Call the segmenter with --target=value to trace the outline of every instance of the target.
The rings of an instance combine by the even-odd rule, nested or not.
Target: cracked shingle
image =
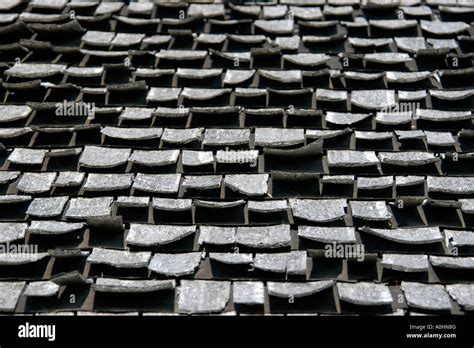
[[[231,283],[226,281],[182,280],[180,288],[180,295],[178,301],[178,308],[180,313],[215,313],[222,312],[225,308],[230,299],[230,291]]]
[[[443,285],[431,284],[426,284],[411,282],[402,282],[401,287],[404,293],[409,306],[426,310],[451,310],[451,304],[447,293]]]
[[[224,184],[231,189],[239,192],[248,196],[257,196],[266,195],[268,190],[268,186],[269,174],[236,174],[234,175],[226,175],[224,179]]]
[[[451,285],[446,285],[446,289],[448,293],[460,306],[466,310],[470,311],[474,310],[474,284],[449,284]]]

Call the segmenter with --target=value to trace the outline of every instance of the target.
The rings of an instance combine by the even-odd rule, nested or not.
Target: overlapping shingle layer
[[[0,3],[0,98],[0,207],[0,311],[10,313],[95,313],[238,314],[261,313],[371,314],[470,313],[474,307],[474,154],[472,116],[474,97],[474,3],[470,0],[282,0],[278,2],[230,3],[31,1],[5,0]]]

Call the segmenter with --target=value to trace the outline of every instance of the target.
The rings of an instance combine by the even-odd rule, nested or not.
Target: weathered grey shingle
[[[452,284],[450,285],[446,285],[446,289],[449,294],[460,306],[466,310],[470,311],[474,310],[474,284]]]
[[[304,238],[315,241],[323,243],[331,243],[335,242],[340,244],[343,243],[356,243],[355,231],[353,227],[328,227],[306,226],[298,226],[298,236]]]
[[[182,186],[189,189],[212,189],[219,188],[221,184],[222,179],[222,175],[205,175],[201,176],[185,176],[183,181]]]
[[[472,119],[472,111],[448,111],[444,110],[424,109],[416,109],[416,115],[419,119],[424,120],[435,122],[460,121]]]
[[[256,248],[269,248],[269,249],[289,246],[291,242],[290,227],[289,225],[272,225],[274,226],[258,227],[237,227],[235,239],[237,243],[246,246]]]
[[[443,285],[418,283],[414,282],[402,282],[401,287],[404,293],[409,306],[426,310],[451,310],[451,305],[449,297]]]
[[[427,131],[423,132],[425,133],[428,145],[441,146],[454,146],[457,142],[454,138],[452,134],[449,132],[436,132]]]
[[[374,151],[362,151],[340,150],[327,150],[327,159],[329,167],[341,167],[364,166],[371,166],[380,163]]]
[[[343,219],[346,213],[345,210],[347,206],[346,200],[342,199],[322,199],[318,200],[302,199],[298,199],[294,200],[290,200],[290,204],[292,211],[294,217],[317,222],[328,222]]]
[[[198,243],[201,244],[212,244],[219,245],[234,244],[236,240],[236,233],[237,229],[234,227],[200,226],[200,233]]]
[[[66,217],[70,218],[83,219],[99,217],[107,217],[111,215],[111,205],[113,201],[113,197],[108,197],[86,198],[79,197],[77,198],[72,198],[69,203],[69,206],[66,212]]]
[[[360,282],[358,283],[337,283],[337,288],[340,300],[342,301],[351,303],[356,305],[371,306],[388,305],[392,304],[393,299],[388,287],[384,284],[379,284],[364,282]]]
[[[361,121],[371,116],[370,114],[350,113],[328,112],[327,111],[326,117],[326,121],[334,124],[343,125],[350,125]],[[347,99],[347,95],[342,97],[342,101]]]
[[[133,188],[143,191],[147,192],[162,193],[177,193],[179,189],[179,186],[181,178],[181,174],[146,174],[138,173],[133,184]]]
[[[48,192],[51,188],[57,174],[55,173],[24,173],[17,185],[17,189],[22,192],[29,193],[33,194],[38,193]]]
[[[141,246],[156,246],[169,244],[195,233],[196,229],[195,225],[184,226],[166,225],[158,225],[136,224],[132,223],[126,239],[127,244]]]
[[[351,201],[350,204],[353,218],[354,217],[367,220],[379,221],[383,221],[390,220],[392,215],[389,211],[386,205],[385,201]]]
[[[431,192],[438,192],[456,194],[470,194],[474,193],[474,177],[442,177],[428,176],[427,179],[428,190]]]
[[[248,80],[254,76],[255,72],[255,70],[237,70],[227,69],[224,78],[224,84],[234,85],[235,84],[239,84]]]
[[[382,163],[394,165],[405,166],[413,166],[426,165],[432,163],[438,162],[439,158],[432,153],[429,152],[411,151],[408,152],[379,152],[378,157]]]
[[[254,26],[266,32],[274,34],[291,34],[294,29],[294,24],[293,20],[284,19],[280,20],[257,20],[254,22]]]
[[[309,53],[300,53],[296,54],[291,54],[283,55],[283,60],[292,63],[304,66],[316,66],[324,64],[330,60],[330,56],[325,54]]]
[[[396,176],[395,178],[396,186],[405,186],[418,185],[424,183],[424,177],[422,176]]]
[[[30,114],[31,114],[32,110],[29,106],[25,105],[0,105],[0,123],[9,122],[15,121],[27,118]]]
[[[213,152],[211,151],[201,151],[183,150],[182,153],[182,161],[184,166],[194,166],[207,165],[211,165],[214,163],[214,159]]]
[[[0,222],[0,243],[7,243],[16,241],[25,238],[25,231],[27,227],[26,223],[3,222]]]
[[[239,264],[241,265],[250,264],[253,262],[253,258],[252,254],[246,253],[210,253],[209,256],[210,259],[221,263],[232,265]]]
[[[174,280],[127,280],[108,278],[98,278],[95,284],[92,285],[93,290],[97,292],[118,293],[146,293],[164,290],[170,290],[174,289],[176,284]]]
[[[23,252],[17,253],[0,253],[0,265],[25,265],[30,263],[34,263],[43,259],[49,257],[49,254],[45,252],[29,252],[31,253]]]
[[[381,189],[391,187],[393,186],[393,177],[391,176],[383,176],[381,177],[358,177],[357,182],[357,188],[360,189],[370,190]]]
[[[161,139],[164,142],[178,144],[185,144],[194,141],[199,140],[204,130],[203,128],[197,128],[179,129],[165,128],[163,133]]]
[[[224,184],[231,189],[239,192],[248,196],[257,196],[266,195],[268,190],[268,186],[269,174],[236,174],[234,175],[226,175],[224,179]]]
[[[157,139],[161,136],[162,132],[162,128],[133,128],[115,127],[105,126],[101,131],[101,133],[110,138],[126,140],[146,140]]]
[[[381,229],[365,227],[361,229],[361,231],[372,234],[385,239],[400,243],[415,244],[420,244],[437,243],[442,241],[443,237],[440,232],[439,227],[430,227],[408,228],[385,229]]]
[[[131,174],[100,174],[90,173],[83,187],[87,191],[108,191],[128,189],[131,186],[133,177]]]
[[[28,228],[29,234],[48,235],[63,234],[79,230],[84,227],[84,223],[78,222],[80,223],[71,223],[59,221],[32,221]]]
[[[0,312],[14,312],[17,304],[19,300],[25,286],[26,282],[0,282]]]
[[[453,246],[474,246],[474,232],[470,231],[462,231],[445,229],[444,232],[447,238]]]
[[[161,198],[153,197],[152,205],[154,209],[166,210],[169,211],[182,211],[191,210],[192,206],[192,200],[190,199],[175,199]]]
[[[61,196],[59,197],[55,197],[35,198],[28,207],[27,214],[38,217],[55,217],[61,215],[65,206],[69,199],[67,196]]]
[[[297,298],[302,297],[309,296],[330,288],[334,285],[334,281],[330,280],[323,280],[321,281],[316,281],[303,283],[289,282],[284,283],[282,282],[268,282],[267,285],[269,295],[284,298],[288,298],[292,297]]]
[[[259,270],[282,273],[295,274],[301,274],[305,275],[307,266],[306,262],[306,251],[292,251],[294,252],[284,253],[258,254],[255,255],[254,263],[254,267]]]
[[[81,172],[71,172],[65,171],[67,172],[59,172],[53,185],[53,186],[60,187],[65,187],[80,186],[82,183],[85,177],[85,173]]]
[[[47,150],[37,149],[19,148],[15,148],[11,154],[9,155],[8,160],[13,163],[19,164],[34,165],[40,165],[43,163]]]
[[[82,36],[81,41],[89,45],[96,46],[109,46],[115,36],[115,33],[113,32],[99,31],[89,30]]]
[[[235,304],[256,305],[264,305],[264,286],[263,282],[238,281],[233,283],[233,301]]]
[[[409,272],[428,272],[428,259],[427,255],[396,254],[383,254],[383,257],[381,263],[385,269],[386,268],[398,271]]]
[[[79,161],[79,164],[85,167],[96,168],[110,168],[118,166],[126,163],[130,155],[131,151],[130,149],[116,148],[111,148],[92,146],[85,146],[84,150]]]
[[[230,298],[230,289],[231,283],[226,281],[213,281],[195,280],[191,281],[187,280],[181,280],[180,293],[178,301],[178,308],[180,313],[218,313],[224,310]]]
[[[474,269],[474,257],[454,257],[440,256],[430,255],[429,258],[430,263],[434,266],[439,267],[453,269]]]
[[[125,128],[109,127],[105,127],[101,132],[107,136],[114,138],[125,139],[119,130],[131,131],[134,133],[132,137],[138,137],[141,130],[146,132],[142,135],[144,139],[153,139],[153,137],[160,137],[162,130],[161,128]],[[120,115],[120,120],[147,120],[151,118],[153,113],[154,109],[146,108],[126,107]]]
[[[178,100],[179,96],[181,92],[181,88],[167,88],[155,87],[151,87],[147,96],[146,99],[149,102],[166,102],[176,100]]]
[[[302,75],[300,70],[272,70],[260,69],[258,74],[262,77],[272,80],[277,81],[284,83],[301,83],[302,79]]]
[[[264,213],[278,212],[287,210],[288,206],[288,204],[286,200],[273,200],[259,201],[255,201],[251,200],[253,201],[248,201],[248,210],[253,212]]]
[[[219,97],[220,96],[230,93],[232,90],[228,88],[218,89],[195,88],[191,88],[185,87],[182,92],[181,95],[188,99],[195,100],[207,100]]]
[[[390,108],[396,104],[395,99],[395,91],[391,90],[354,90],[351,94],[351,102],[353,105],[368,109],[374,109],[379,110],[385,108]]]
[[[117,33],[116,35],[111,42],[111,45],[119,47],[123,47],[135,45],[139,44],[145,36],[145,34],[137,33]]]
[[[409,55],[405,53],[391,52],[384,52],[382,53],[375,53],[365,54],[364,56],[364,60],[368,62],[372,62],[382,64],[396,64],[405,63],[411,61],[412,59]]]
[[[170,165],[176,163],[179,157],[180,151],[178,150],[156,150],[152,151],[144,150],[134,150],[132,154],[129,159],[132,162],[140,165],[151,166],[161,166]]]
[[[464,31],[469,28],[469,24],[462,22],[455,22],[433,21],[421,20],[420,25],[423,30],[429,33],[439,35],[452,35],[460,33]]]
[[[250,140],[250,129],[206,129],[205,136],[203,142],[204,145],[235,145],[248,144]]]
[[[131,252],[127,250],[119,250],[100,248],[93,248],[91,254],[87,257],[87,262],[94,264],[98,264],[107,265],[120,268],[140,268],[147,267],[151,257],[151,252]]]
[[[30,63],[16,63],[14,66],[6,70],[4,74],[8,76],[23,78],[31,78],[29,79],[37,78],[46,77],[58,74],[64,72],[67,66],[63,64],[52,64]]]
[[[194,253],[174,254],[155,254],[151,260],[148,267],[151,271],[168,276],[172,276],[177,277],[186,275],[193,274],[200,263],[203,255],[199,252],[192,252]]]

